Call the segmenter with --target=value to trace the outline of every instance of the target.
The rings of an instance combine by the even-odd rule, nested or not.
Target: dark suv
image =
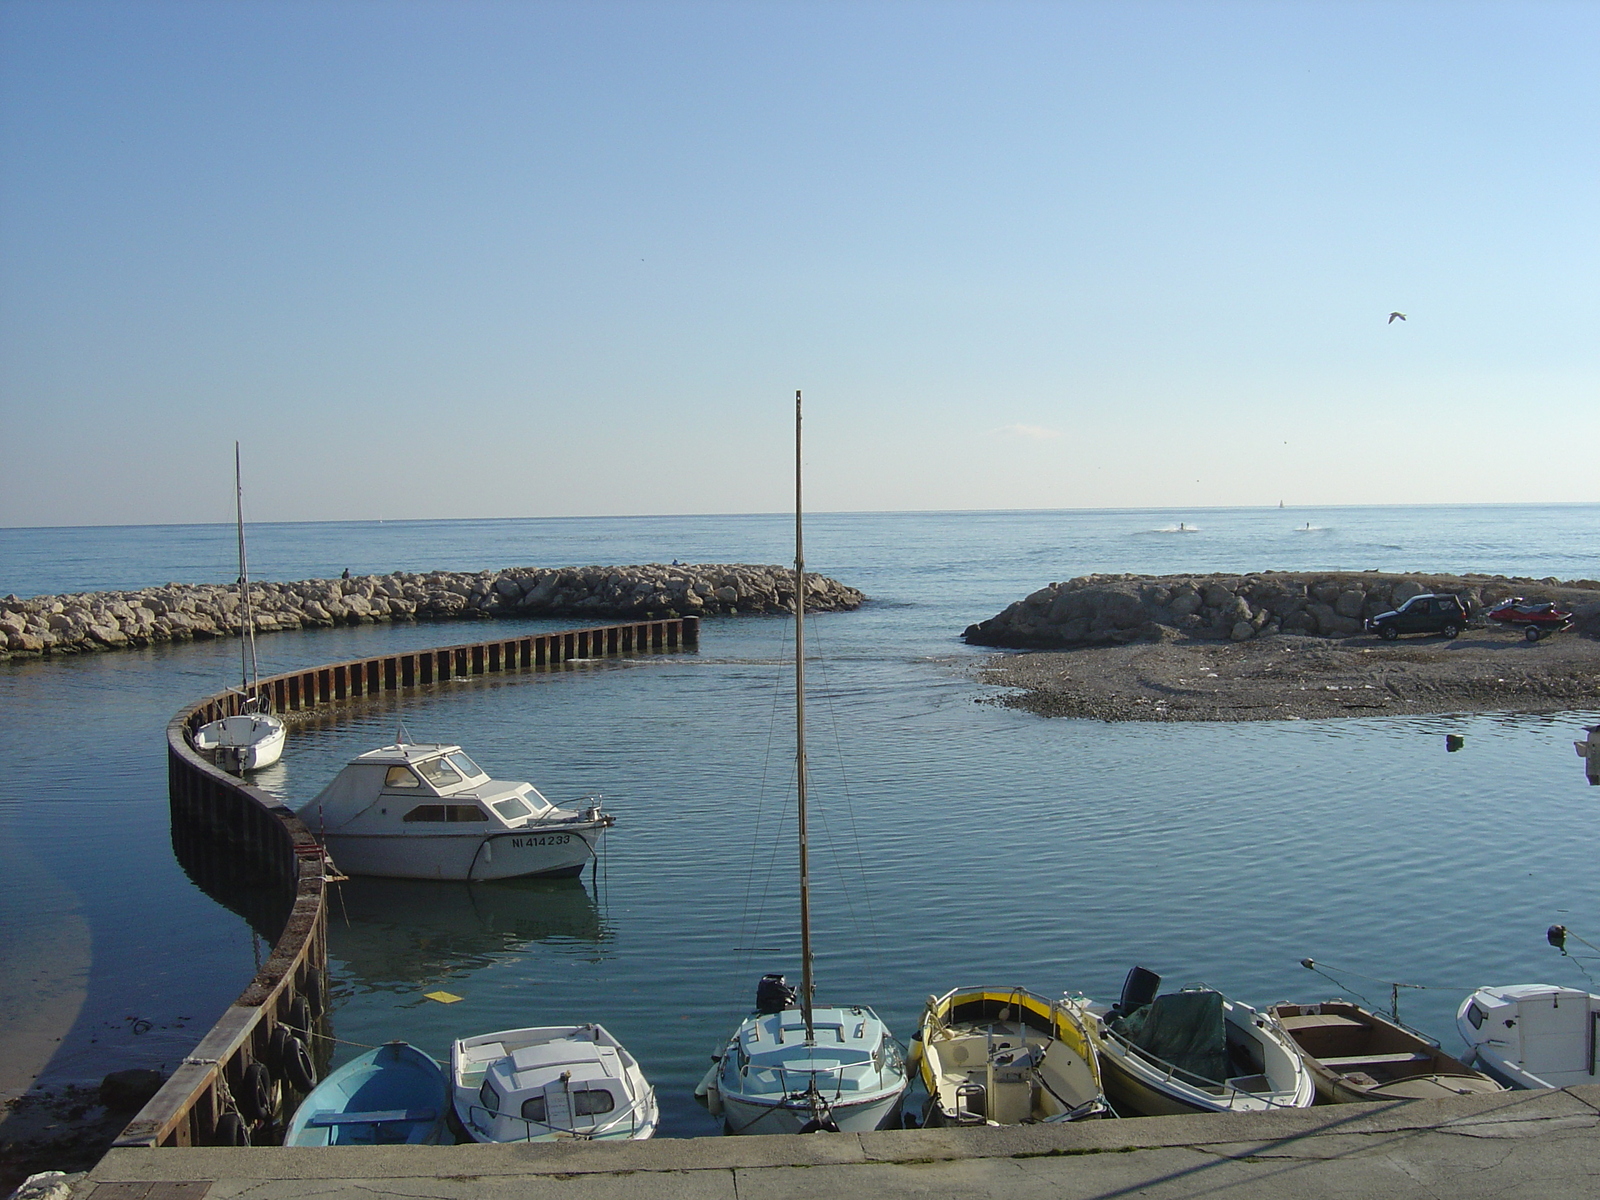
[[[1422,633],[1440,633],[1453,640],[1467,625],[1467,613],[1465,607],[1456,595],[1448,594],[1422,594],[1410,598],[1397,610],[1383,613],[1366,620],[1365,627],[1386,640],[1393,640],[1401,634]]]

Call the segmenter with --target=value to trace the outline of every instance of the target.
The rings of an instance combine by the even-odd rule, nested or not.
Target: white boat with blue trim
[[[529,783],[494,780],[454,744],[420,744],[402,740],[358,756],[316,797],[296,813],[320,839],[342,872],[352,875],[469,881],[535,876],[577,876],[593,859],[604,832],[614,824],[614,817],[602,811],[598,797],[586,797],[583,809],[559,809]]]
[[[510,1030],[457,1040],[451,1050],[451,1075],[456,1113],[467,1133],[477,1142],[494,1143],[576,1140],[642,1140],[652,1137],[660,1120],[657,1100],[637,1061],[602,1025],[588,1024]]]

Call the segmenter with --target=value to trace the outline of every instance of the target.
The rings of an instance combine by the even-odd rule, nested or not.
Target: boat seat
[[[1273,1090],[1271,1082],[1264,1074],[1250,1075],[1230,1078],[1225,1081],[1227,1087],[1240,1091],[1250,1093],[1265,1093]]]
[[[496,1061],[507,1056],[503,1043],[495,1042],[490,1042],[471,1047],[463,1048],[462,1057],[465,1061],[473,1063]]]
[[[1358,1068],[1368,1065],[1382,1065],[1426,1062],[1432,1059],[1432,1054],[1417,1052],[1398,1052],[1392,1053],[1326,1057],[1318,1060],[1325,1066],[1332,1068]]]
[[[413,1122],[432,1121],[437,1119],[438,1113],[436,1109],[399,1109],[365,1112],[328,1112],[316,1114],[307,1121],[309,1127],[322,1127],[350,1125],[379,1124],[393,1122]]]
[[[1294,1032],[1312,1029],[1331,1028],[1341,1028],[1364,1029],[1369,1027],[1364,1023],[1352,1018],[1336,1014],[1306,1014],[1278,1018],[1286,1030]]]

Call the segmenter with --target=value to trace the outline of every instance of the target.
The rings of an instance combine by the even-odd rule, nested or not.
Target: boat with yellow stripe
[[[1019,987],[963,987],[930,999],[911,1048],[911,1070],[919,1073],[929,1096],[923,1117],[923,1125],[1005,1125],[1040,1122],[1059,1122],[1113,1115],[1104,1095],[1097,1060],[1079,1011],[1068,1003],[1044,998]]]

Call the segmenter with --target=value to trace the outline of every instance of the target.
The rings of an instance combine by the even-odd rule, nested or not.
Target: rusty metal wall
[[[326,866],[322,851],[309,829],[271,795],[220,769],[193,749],[192,735],[201,725],[242,710],[246,695],[230,691],[205,697],[174,716],[167,728],[170,806],[175,839],[189,859],[205,858],[214,872],[281,892],[268,906],[275,929],[272,953],[247,987],[123,1132],[117,1146],[192,1146],[230,1141],[241,1124],[258,1144],[280,1138],[284,1119],[297,1102],[284,1044],[293,1036],[323,1065],[327,1055],[315,1053],[326,997]],[[552,666],[567,660],[682,648],[697,645],[699,619],[682,617],[502,639],[336,663],[261,679],[257,691],[279,714],[330,705],[378,692],[404,690],[451,678]],[[270,1113],[252,1117],[263,1089],[268,1091]]]

